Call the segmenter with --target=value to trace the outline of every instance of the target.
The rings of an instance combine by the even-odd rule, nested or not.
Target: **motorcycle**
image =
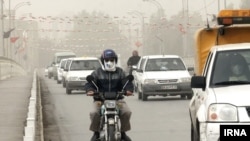
[[[100,110],[101,119],[100,123],[99,134],[100,132],[100,137],[98,141],[122,141],[121,139],[120,122],[119,113],[119,109],[121,105],[120,106],[117,102],[117,100],[127,93],[124,90],[124,89],[128,83],[129,82],[133,81],[134,78],[133,75],[129,75],[126,77],[126,81],[123,87],[121,92],[99,92],[99,89],[94,81],[94,80],[93,76],[90,75],[86,77],[87,81],[91,83],[96,87],[97,91],[97,92],[94,93],[94,96],[96,96],[102,100],[102,104]]]

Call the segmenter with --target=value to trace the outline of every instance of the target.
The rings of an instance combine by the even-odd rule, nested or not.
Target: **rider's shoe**
[[[127,136],[125,132],[121,132],[121,137],[122,141],[132,141],[129,136]]]
[[[97,141],[98,140],[100,135],[99,136],[99,132],[94,132],[93,136],[91,137],[91,141]]]

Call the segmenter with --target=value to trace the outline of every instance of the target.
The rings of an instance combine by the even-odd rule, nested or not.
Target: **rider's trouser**
[[[120,115],[121,127],[121,131],[124,132],[125,132],[131,129],[130,120],[131,115],[132,113],[128,106],[124,100],[119,100],[120,110]],[[99,101],[94,101],[93,104],[93,109],[90,113],[90,117],[91,121],[90,128],[91,131],[99,131],[100,125],[100,110],[101,102]]]

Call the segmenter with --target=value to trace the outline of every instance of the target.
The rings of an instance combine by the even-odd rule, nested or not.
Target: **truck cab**
[[[53,74],[54,80],[56,80],[57,82],[58,78],[58,68],[61,60],[64,59],[69,58],[76,57],[76,54],[74,52],[68,51],[64,51],[66,52],[57,52],[54,54],[53,63],[54,64],[53,67]]]
[[[250,104],[249,100],[250,76],[250,40],[249,36],[250,30],[250,10],[221,10],[217,18],[218,22],[218,26],[210,29],[202,29],[198,31],[195,38],[196,44],[196,75],[191,77],[191,85],[194,95],[189,104],[189,109],[191,124],[191,141],[219,141],[223,133],[220,132],[220,125],[250,125]]]

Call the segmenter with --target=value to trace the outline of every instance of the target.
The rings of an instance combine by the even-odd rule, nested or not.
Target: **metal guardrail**
[[[0,56],[0,80],[1,80],[14,76],[23,75],[27,74],[27,71],[19,64],[13,60],[9,59],[5,57]]]

